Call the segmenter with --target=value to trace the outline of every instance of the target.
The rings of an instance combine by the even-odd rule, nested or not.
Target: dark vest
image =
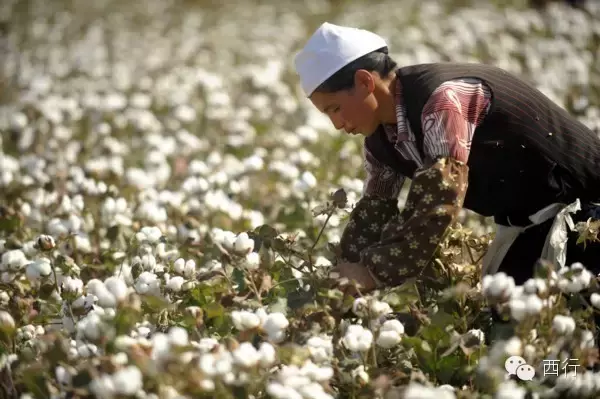
[[[520,220],[554,202],[571,202],[578,198],[584,201],[598,201],[600,197],[600,137],[548,98],[532,85],[498,68],[482,64],[438,63],[417,65],[400,68],[396,73],[401,83],[408,121],[416,137],[419,149],[423,155],[423,136],[420,119],[422,110],[433,91],[443,82],[454,79],[472,77],[482,79],[490,88],[492,95],[492,103],[488,114],[474,133],[468,162],[469,170],[469,185],[463,207],[485,216],[494,216],[502,220],[507,216],[514,220]],[[365,140],[365,144],[377,158],[411,178],[416,170],[416,164],[402,158],[387,139],[382,126]]]

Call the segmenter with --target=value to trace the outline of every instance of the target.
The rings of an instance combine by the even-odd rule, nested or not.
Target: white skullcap
[[[315,89],[344,66],[364,55],[387,46],[383,38],[369,31],[361,29],[340,26],[325,22],[318,28],[310,38],[303,49],[294,58],[296,71],[300,77],[301,85],[307,96],[310,96]]]

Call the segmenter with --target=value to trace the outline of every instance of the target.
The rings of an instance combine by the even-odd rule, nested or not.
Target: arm
[[[357,203],[350,215],[350,219],[341,237],[340,244],[342,262],[358,262],[360,258],[360,251],[376,243],[380,240],[384,225],[398,216],[397,198],[406,178],[377,160],[365,144],[364,153],[364,161],[366,172],[366,178],[364,184],[363,196]]]
[[[482,85],[457,82],[447,82],[437,89],[423,109],[422,119],[425,153],[430,160],[423,169],[415,174],[405,207],[401,213],[382,230],[381,241],[361,251],[360,260],[373,274],[392,285],[397,285],[407,278],[419,274],[431,260],[448,227],[455,221],[462,206],[466,192],[468,180],[468,169],[467,163],[472,135],[485,112],[489,101],[489,94]]]

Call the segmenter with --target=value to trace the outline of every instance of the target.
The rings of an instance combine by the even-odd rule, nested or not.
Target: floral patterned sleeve
[[[408,278],[418,275],[430,261],[445,231],[455,220],[463,204],[468,178],[468,166],[462,162],[450,157],[443,157],[435,161],[431,166],[416,173],[404,209],[382,229],[380,241],[360,251],[360,262],[365,266],[379,279],[385,281],[387,285],[398,285]]]
[[[364,151],[364,158],[366,174],[363,196],[357,203],[351,214],[350,219],[341,237],[340,244],[342,261],[351,262],[358,262],[360,258],[360,251],[376,243],[380,240],[383,228],[390,220],[394,220],[399,213],[398,206],[398,196],[405,180],[404,176],[377,160],[365,144]]]

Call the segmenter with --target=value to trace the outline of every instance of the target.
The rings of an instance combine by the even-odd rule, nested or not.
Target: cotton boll
[[[37,239],[36,241],[37,247],[44,251],[48,251],[56,247],[56,245],[55,241],[53,237],[48,235],[40,235]]]
[[[354,352],[362,352],[367,351],[371,347],[373,339],[373,335],[370,330],[366,329],[359,325],[350,325],[347,329],[342,339],[342,343],[345,347]]]
[[[95,394],[96,397],[103,398],[113,398],[116,392],[114,385],[113,379],[108,375],[103,375],[96,378],[90,382],[89,387],[90,391]],[[87,356],[79,355],[85,358],[89,357],[89,353]]]
[[[74,243],[73,245],[77,252],[88,254],[92,252],[93,250],[91,242],[89,237],[84,235],[79,234],[73,237]]]
[[[277,382],[268,382],[266,390],[269,395],[276,399],[303,399],[303,396],[294,389],[293,387],[287,386]]]
[[[26,270],[26,274],[27,278],[31,281],[36,281],[51,274],[52,270],[51,264],[49,259],[45,258],[41,258],[27,265]]]
[[[143,269],[143,270],[151,272],[152,270],[153,272],[157,265],[157,262],[155,256],[151,253],[147,253],[136,259],[136,263],[142,264],[141,265]]]
[[[590,299],[590,300],[592,304],[595,308],[600,309],[600,294],[596,293],[592,293]]]
[[[250,252],[252,253],[247,254],[244,261],[244,266],[249,270],[256,270],[259,268],[260,260],[260,256],[259,254],[255,252]]]
[[[198,366],[203,373],[207,376],[212,377],[216,375],[217,373],[215,365],[216,361],[216,355],[211,353],[205,353],[199,358],[198,362]]]
[[[189,344],[188,338],[188,334],[186,330],[180,327],[171,327],[168,333],[169,342],[173,345],[178,346],[185,346]]]
[[[394,319],[392,320],[388,320],[383,323],[380,329],[380,331],[393,331],[401,335],[404,334],[404,327],[402,323],[398,320]]]
[[[398,332],[391,330],[386,331],[380,331],[377,338],[376,343],[379,346],[385,349],[388,349],[393,347],[400,343],[401,337]]]
[[[325,391],[322,385],[315,382],[313,382],[306,385],[301,386],[297,388],[297,391],[305,397],[308,398],[330,398],[332,399],[333,397],[327,393]]]
[[[536,315],[540,313],[544,305],[542,301],[535,293],[531,295],[527,295],[514,298],[510,300],[509,305],[512,317],[518,321],[522,321],[527,317]]]
[[[230,352],[223,352],[216,358],[214,366],[217,374],[226,378],[228,376],[232,374],[233,366],[233,357]]]
[[[262,342],[259,348],[260,361],[259,362],[262,367],[268,367],[275,363],[276,359],[276,353],[275,348],[271,344],[267,342]]]
[[[82,309],[80,308],[88,309],[92,307],[97,301],[98,299],[95,295],[91,294],[87,294],[86,296],[81,296],[74,300],[71,306],[76,309]]]
[[[247,342],[242,342],[232,353],[233,358],[235,363],[240,366],[247,368],[255,366],[260,360],[261,356],[251,343]]]
[[[55,369],[55,373],[56,379],[59,384],[63,386],[68,386],[71,384],[72,378],[71,374],[67,370],[65,367],[61,366],[57,366]]]
[[[162,236],[162,233],[158,227],[152,226],[150,227],[146,226],[141,228],[141,229],[136,235],[137,240],[140,242],[147,242],[151,244],[155,244],[159,241]]]
[[[547,291],[547,285],[545,280],[540,278],[533,278],[528,280],[527,280],[523,286],[524,286],[524,291],[528,294],[545,294]]]
[[[368,313],[368,303],[367,299],[363,297],[359,297],[354,300],[352,309],[354,314],[355,314],[360,317],[367,317]]]
[[[83,292],[83,281],[77,278],[76,278],[69,276],[64,276],[61,281],[60,285],[63,291],[71,293],[80,294]]]
[[[0,307],[4,307],[8,306],[9,300],[10,302],[10,297],[6,291],[0,291]]]
[[[283,313],[275,312],[268,315],[266,319],[262,325],[263,330],[269,335],[270,339],[274,340],[275,342],[279,342],[285,333],[285,331],[289,324],[289,322]]]
[[[231,314],[232,321],[236,329],[240,331],[244,331],[255,328],[259,326],[261,322],[260,318],[254,313],[246,311],[233,311]]]
[[[174,263],[173,267],[175,272],[181,275],[183,275],[185,266],[185,260],[181,258],[178,258]]]
[[[150,295],[160,295],[160,282],[155,274],[150,272],[143,272],[137,279],[134,285],[136,292],[143,295],[147,294]]]
[[[174,292],[180,292],[184,283],[185,283],[185,279],[180,276],[176,276],[171,278],[167,281],[166,285],[168,289]]]
[[[376,318],[392,313],[392,310],[388,303],[382,301],[372,300],[370,303],[370,313],[371,317]]]
[[[14,329],[15,327],[15,322],[11,314],[5,311],[0,311],[0,328],[5,329]]]
[[[314,175],[309,171],[304,171],[300,177],[294,184],[295,189],[301,192],[306,192],[313,188],[317,186],[317,181]]]
[[[575,263],[568,267],[564,267],[559,270],[560,277],[558,282],[558,286],[564,293],[576,293],[588,288],[593,276],[581,263]],[[573,275],[568,278],[564,277],[565,273],[573,272]]]
[[[492,300],[501,301],[507,300],[511,295],[515,287],[514,279],[503,272],[499,272],[493,275],[487,275],[483,278],[482,285],[482,290],[485,296]]]
[[[559,334],[564,335],[569,335],[574,332],[576,326],[574,321],[572,317],[560,315],[556,315],[553,319],[552,325],[554,330]]]
[[[276,343],[280,343],[284,341],[286,337],[286,333],[284,329],[279,331],[275,331],[268,334],[268,338],[271,342]]]
[[[114,295],[103,285],[95,293],[98,299],[98,305],[104,308],[111,308],[116,307],[117,301]]]
[[[334,373],[332,368],[328,366],[319,366],[315,364],[311,361],[307,360],[302,366],[300,373],[305,376],[309,377],[311,380],[319,382],[325,382],[331,379]]]
[[[112,376],[113,384],[115,392],[122,395],[133,395],[143,388],[143,380],[141,372],[136,366],[132,365],[121,369],[115,372]]]
[[[254,240],[250,239],[247,233],[240,233],[237,237],[233,245],[234,251],[240,254],[246,254],[254,249]]]
[[[522,344],[521,340],[517,337],[512,337],[505,342],[504,347],[504,353],[510,356],[520,356],[522,353]]]
[[[20,270],[28,264],[29,262],[22,251],[18,249],[13,249],[15,250],[10,250],[2,254],[1,271],[16,271]]]
[[[102,335],[102,322],[99,315],[96,313],[89,313],[87,316],[79,321],[76,326],[78,337],[83,337],[88,340],[95,341],[99,339]]]
[[[123,301],[127,297],[128,289],[126,284],[124,280],[114,276],[108,278],[103,282],[107,290],[113,295],[115,299],[119,302]]]
[[[226,248],[224,249],[230,250],[234,250],[234,246],[237,239],[237,238],[234,233],[228,231],[223,233],[221,244]]]
[[[331,337],[323,337],[316,336],[309,338],[306,344],[313,361],[317,363],[320,363],[329,361],[333,355],[333,346]]]
[[[196,271],[196,263],[194,260],[190,259],[185,262],[185,264],[183,272],[184,277],[189,278],[193,277],[195,275]]]
[[[580,346],[581,349],[594,349],[595,345],[595,340],[593,332],[588,330],[584,330],[583,332],[582,330],[580,341],[581,341]]]
[[[496,394],[495,398],[500,399],[510,399],[525,398],[527,392],[525,388],[518,386],[514,381],[510,380],[501,383]]]

